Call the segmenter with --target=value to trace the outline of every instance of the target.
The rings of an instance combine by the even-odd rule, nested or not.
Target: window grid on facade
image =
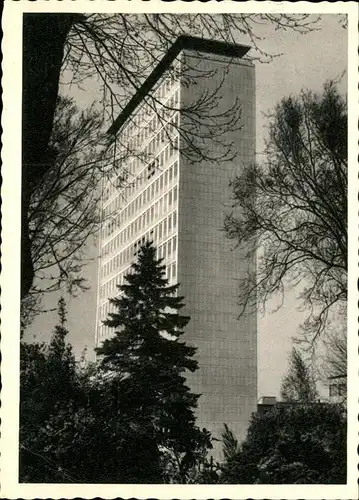
[[[179,106],[179,90],[177,82],[167,81],[159,89],[166,88],[163,111],[152,117],[140,110],[141,118],[134,117],[132,128],[132,137],[128,130],[125,134],[124,141],[129,141],[128,149],[137,150],[137,155],[126,169],[128,182],[126,187],[119,190],[117,186],[122,184],[116,180],[105,190],[103,211],[104,225],[101,234],[102,243],[99,300],[99,323],[98,330],[99,338],[103,338],[111,333],[109,327],[101,324],[110,311],[109,297],[118,295],[119,291],[117,285],[123,284],[125,275],[129,272],[131,264],[136,257],[141,246],[147,241],[153,241],[157,248],[157,257],[162,257],[168,279],[173,280],[175,276],[175,265],[177,242],[176,228],[177,216],[177,186],[179,169],[177,155],[179,140],[176,130],[179,124],[179,114],[175,111]]]

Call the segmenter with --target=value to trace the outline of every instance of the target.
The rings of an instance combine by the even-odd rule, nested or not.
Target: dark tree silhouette
[[[103,365],[108,367],[122,377],[122,385],[128,389],[124,393],[130,395],[128,402],[123,396],[119,404],[129,407],[146,422],[152,426],[152,435],[157,443],[159,449],[175,459],[177,467],[177,482],[186,482],[187,473],[196,462],[196,456],[201,455],[203,448],[210,447],[209,433],[196,428],[194,411],[197,404],[198,395],[192,393],[186,384],[185,374],[186,370],[194,372],[199,364],[193,359],[196,349],[179,340],[183,333],[183,328],[187,325],[189,318],[178,313],[183,306],[183,297],[176,296],[179,285],[168,285],[168,281],[164,276],[166,267],[160,263],[164,259],[156,260],[156,250],[152,243],[148,243],[140,249],[137,262],[132,264],[130,273],[126,277],[126,284],[118,286],[121,295],[110,300],[117,310],[109,314],[109,318],[104,323],[108,326],[114,328],[114,337],[104,341],[102,346],[96,349],[97,353],[101,357]]]
[[[54,157],[49,150],[49,142],[52,130],[58,92],[60,74],[63,62],[65,42],[72,25],[79,17],[75,15],[47,14],[24,14],[23,19],[23,85],[22,158],[22,238],[21,271],[22,280],[21,293],[22,298],[27,294],[33,282],[34,270],[29,233],[28,214],[31,192],[41,181],[43,176],[54,162]]]
[[[58,305],[59,321],[55,328],[49,345],[42,343],[21,343],[20,386],[20,481],[41,482],[54,475],[59,482],[66,474],[62,475],[59,468],[55,467],[51,459],[49,460],[43,455],[44,447],[50,442],[43,438],[46,431],[46,422],[67,407],[73,399],[76,391],[75,359],[70,345],[66,341],[67,332],[66,325],[66,308],[64,299],[60,298]]]

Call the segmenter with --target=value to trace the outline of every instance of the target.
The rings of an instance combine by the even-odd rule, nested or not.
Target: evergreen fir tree
[[[55,394],[59,404],[62,401],[67,401],[73,394],[75,382],[75,358],[72,350],[72,346],[67,341],[68,331],[66,327],[67,317],[66,303],[64,298],[60,297],[58,304],[58,322],[54,329],[52,337],[49,345],[48,352],[47,371],[48,369],[47,385],[49,392]]]
[[[170,286],[165,276],[165,267],[161,260],[156,260],[156,250],[152,243],[148,243],[140,249],[138,257],[125,279],[126,283],[118,287],[121,293],[118,297],[109,300],[118,310],[110,315],[104,324],[115,329],[114,337],[106,341],[96,351],[102,358],[102,364],[120,375],[118,404],[128,413],[132,411],[142,419],[147,438],[152,438],[160,452],[174,454],[178,465],[178,481],[184,481],[186,473],[196,460],[196,454],[203,453],[203,448],[210,447],[209,433],[205,431],[201,431],[196,427],[194,412],[199,395],[193,394],[187,386],[184,374],[186,370],[193,372],[198,368],[198,363],[193,358],[196,348],[188,346],[180,338],[190,318],[179,314],[180,309],[184,306],[182,297],[177,296],[178,284]]]

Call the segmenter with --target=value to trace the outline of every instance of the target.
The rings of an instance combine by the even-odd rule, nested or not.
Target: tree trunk
[[[31,238],[29,232],[28,210],[31,194],[34,189],[41,181],[51,162],[48,145],[51,134],[58,91],[60,73],[63,59],[65,41],[73,23],[79,18],[79,14],[60,14],[24,14],[23,21],[23,86],[22,119],[22,213],[21,222],[22,226],[21,245],[21,298],[25,297],[31,288],[34,277],[34,270],[31,253]]]

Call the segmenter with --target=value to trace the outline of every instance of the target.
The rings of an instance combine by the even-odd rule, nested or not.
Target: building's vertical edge
[[[100,206],[101,214],[100,212],[101,222],[100,227],[98,233],[98,254],[97,277],[97,294],[96,315],[95,338],[95,347],[98,347],[100,342],[99,337],[99,329],[100,313],[99,309],[101,300],[100,297],[101,275],[102,267],[101,263],[102,261],[102,236],[103,216],[102,211],[103,203],[103,199],[104,185],[105,180],[106,179],[102,178],[101,185],[101,201]]]
[[[257,104],[256,95],[256,67],[253,63],[252,72],[253,75],[252,80],[252,87],[251,92],[253,96],[252,111],[252,122],[251,133],[253,140],[253,163],[257,163],[257,152],[256,129],[256,109],[257,111],[256,102]],[[255,300],[255,314],[254,318],[255,324],[255,350],[256,368],[255,375],[256,379],[255,383],[256,393],[256,401],[258,401],[258,368],[259,364],[258,355],[258,315],[257,300]],[[257,253],[256,251],[253,263],[253,267],[256,277],[257,275]],[[257,404],[253,411],[256,412],[257,410]],[[257,241],[255,241],[255,245],[257,249]]]
[[[180,267],[179,259],[180,231],[180,214],[181,192],[181,145],[182,141],[181,136],[181,127],[182,117],[181,113],[182,93],[182,84],[183,74],[182,70],[183,64],[183,56],[181,51],[176,59],[177,69],[177,78],[179,83],[178,98],[177,106],[179,111],[178,116],[178,156],[177,154],[178,167],[177,188],[178,192],[176,210],[177,208],[177,224],[176,235],[177,239],[176,254],[176,284],[181,284]],[[181,294],[180,290],[177,290],[177,294]]]

